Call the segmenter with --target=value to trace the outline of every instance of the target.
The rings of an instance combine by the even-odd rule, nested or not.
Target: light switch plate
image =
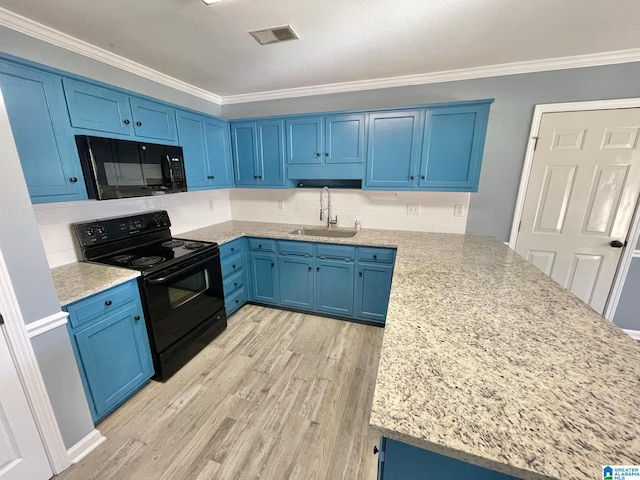
[[[407,204],[407,215],[419,215],[420,213],[420,204]]]
[[[209,206],[209,210],[214,210],[214,200],[212,199],[211,198],[208,202]]]
[[[284,200],[278,200],[278,209],[283,210],[284,208]]]
[[[464,215],[464,205],[462,204],[455,204],[454,207],[454,217],[463,217]]]

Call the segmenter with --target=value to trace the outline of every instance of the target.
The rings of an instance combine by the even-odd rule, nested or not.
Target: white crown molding
[[[187,83],[69,35],[0,7],[0,25],[49,43],[121,69],[158,83],[219,105],[225,105],[301,97],[410,86],[494,77],[566,69],[591,67],[640,61],[640,48],[598,53],[510,63],[420,74],[293,88],[222,96]]]
[[[222,101],[220,96],[145,66],[69,35],[0,7],[0,25],[54,45],[93,59],[169,87],[220,105]]]
[[[589,67],[640,61],[640,48],[591,54],[510,63],[446,71],[366,80],[269,91],[223,96],[221,101],[223,105],[319,95],[429,84],[503,76],[547,71]]]
[[[36,321],[26,325],[26,329],[28,336],[30,339],[54,329],[67,323],[68,312],[60,311]]]
[[[71,464],[79,463],[78,462],[98,446],[103,443],[106,439],[97,429],[95,429],[66,451]]]

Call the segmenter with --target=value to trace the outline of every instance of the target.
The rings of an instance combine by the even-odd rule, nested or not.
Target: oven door
[[[213,322],[217,312],[224,308],[223,286],[219,252],[200,255],[173,267],[155,273],[143,279],[143,288],[147,313],[147,320],[156,352],[160,353],[200,325],[206,322]]]

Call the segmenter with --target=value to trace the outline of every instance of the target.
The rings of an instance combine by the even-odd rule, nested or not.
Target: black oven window
[[[169,301],[171,308],[175,309],[187,303],[208,290],[210,282],[208,272],[207,270],[203,270],[171,283],[168,287]]]

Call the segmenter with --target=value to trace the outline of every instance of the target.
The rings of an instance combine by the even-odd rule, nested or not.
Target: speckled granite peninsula
[[[288,233],[299,225],[232,221],[176,235],[181,237],[223,243],[245,235],[303,241],[398,247],[390,301],[369,425],[385,436],[425,449],[525,479],[585,480],[599,478],[603,464],[640,464],[640,346],[627,335],[501,243],[489,237],[364,229],[351,238],[302,237]],[[62,305],[127,280],[136,276],[136,272],[99,265],[73,264],[52,270]]]
[[[397,257],[370,423],[383,435],[445,455],[526,479],[582,480],[598,478],[603,464],[640,464],[640,347],[630,337],[501,243],[489,237],[376,230],[363,230],[351,239],[301,237],[287,233],[300,226],[233,221],[181,234],[188,238],[225,242],[244,235],[334,243],[397,247]]]
[[[109,288],[123,283],[129,280],[136,278],[140,275],[137,271],[103,265],[80,262],[57,267],[50,270],[60,302],[62,306],[66,305]]]

